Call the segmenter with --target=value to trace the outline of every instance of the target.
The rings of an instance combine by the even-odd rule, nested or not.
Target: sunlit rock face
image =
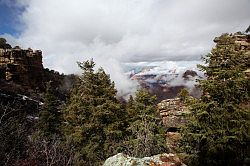
[[[198,61],[161,61],[157,62],[150,62],[130,63],[124,64],[128,70],[127,74],[130,79],[138,82],[141,87],[148,89],[151,93],[156,95],[159,101],[166,99],[175,98],[182,88],[187,88],[191,95],[195,97],[199,97],[200,93],[199,89],[195,85],[197,84],[196,80],[204,78],[204,74],[197,69],[197,64],[202,63]]]
[[[32,49],[23,50],[18,47],[14,48],[4,49],[0,49],[0,79],[8,81],[12,81],[25,86],[40,88],[42,87],[43,74],[42,53],[40,50],[33,51]]]
[[[160,154],[148,157],[140,158],[131,157],[122,153],[120,153],[116,155],[111,157],[106,160],[103,166],[185,166],[185,165],[176,154],[166,154],[168,153]]]

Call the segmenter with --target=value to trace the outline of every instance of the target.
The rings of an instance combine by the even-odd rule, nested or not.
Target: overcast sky
[[[13,44],[18,44],[25,48],[42,49],[44,58],[44,66],[66,73],[76,72],[78,69],[75,62],[93,58],[98,65],[102,66],[110,73],[112,78],[118,82],[122,79],[119,75],[122,71],[119,63],[124,62],[156,61],[165,60],[177,61],[184,60],[199,60],[201,56],[208,53],[212,49],[214,37],[226,32],[231,32],[244,31],[250,23],[250,0],[0,0],[1,18],[10,15],[16,21],[11,23],[6,19],[0,19],[0,25],[7,24],[4,28],[0,29],[0,35],[5,37]],[[3,12],[1,6],[6,6],[13,12]]]

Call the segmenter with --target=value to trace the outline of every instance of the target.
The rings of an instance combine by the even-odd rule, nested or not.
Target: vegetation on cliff
[[[131,98],[128,102],[127,108],[128,116],[128,122],[129,126],[126,130],[128,131],[128,136],[125,141],[126,149],[126,153],[132,156],[139,157],[151,156],[153,155],[162,153],[167,151],[165,136],[165,132],[161,124],[161,120],[155,105],[156,101],[156,96],[151,96],[148,91],[143,90],[139,90],[141,91],[137,91],[135,98]]]
[[[70,97],[68,104],[64,110],[64,114],[65,124],[64,129],[66,138],[70,145],[74,147],[75,155],[75,164],[82,165],[89,165],[103,161],[106,157],[117,153],[120,141],[124,136],[122,130],[124,130],[124,125],[123,120],[125,112],[116,98],[116,91],[114,87],[114,83],[110,81],[109,75],[106,74],[103,69],[98,69],[95,73],[94,69],[95,63],[91,60],[79,64],[80,68],[84,71],[78,83],[74,88]]]
[[[47,84],[47,89],[43,97],[43,104],[22,95],[11,95],[0,92],[1,97],[0,106],[0,165],[101,165],[105,159],[117,153],[122,152],[131,156],[138,157],[150,156],[167,151],[164,132],[161,121],[156,109],[156,98],[144,90],[140,90],[126,102],[122,102],[117,99],[117,91],[109,76],[102,68],[95,70],[95,63],[91,60],[77,63],[82,70],[82,75],[78,77],[73,76],[66,77],[54,71],[44,70],[45,82],[53,82]],[[207,80],[199,80],[199,87],[204,91],[200,99],[189,98],[187,90],[182,90],[179,96],[180,100],[185,103],[191,112],[188,116],[188,124],[182,128],[182,140],[180,150],[189,154],[192,158],[191,165],[241,165],[245,159],[249,158],[250,126],[249,98],[250,82],[249,76],[250,60],[250,55],[246,53],[247,42],[243,41],[241,46],[231,35],[225,34],[219,38],[217,46],[204,59],[207,64],[198,66],[207,74]],[[76,82],[70,93],[58,87],[67,77],[71,83]],[[3,39],[0,43],[7,44]],[[6,83],[7,88],[11,85]]]
[[[55,96],[54,92],[55,92],[54,88],[52,86],[51,82],[48,82],[47,85],[46,92],[44,96],[44,101],[41,112],[39,114],[39,120],[37,124],[37,128],[39,132],[42,136],[47,137],[48,139],[53,137],[53,135],[61,133],[60,128],[62,121],[62,114],[60,111],[60,107],[59,107],[61,103],[60,103],[59,99]]]
[[[66,103],[62,99],[61,95],[57,86],[59,82],[49,81],[47,84],[47,89],[43,97],[43,104],[35,105],[27,105],[20,103],[16,105],[21,107],[14,107],[13,109],[9,103],[8,94],[6,101],[0,105],[0,124],[0,138],[2,149],[0,154],[1,164],[28,165],[100,165],[109,157],[119,152],[123,152],[135,156],[153,155],[162,152],[166,150],[163,130],[156,112],[155,105],[155,98],[145,91],[138,91],[134,100],[132,96],[128,104],[118,100],[115,87],[109,76],[102,68],[94,70],[95,63],[91,60],[80,63],[78,63],[83,72],[79,79],[74,76],[69,80],[77,80]],[[19,100],[25,103],[26,97],[21,97]],[[54,81],[54,76],[59,78],[58,75],[51,75]],[[15,100],[15,95],[12,99]]]
[[[126,152],[136,156],[148,155],[155,154],[164,150],[158,147],[164,147],[164,135],[158,136],[160,127],[159,125],[160,120],[155,117],[156,111],[154,105],[155,98],[150,96],[147,92],[143,91],[138,92],[133,102],[129,102],[130,106],[126,109],[116,98],[116,90],[113,82],[111,82],[109,75],[106,74],[102,68],[95,71],[94,70],[95,63],[91,60],[79,64],[83,72],[80,80],[73,90],[68,104],[64,110],[64,116],[65,122],[64,129],[67,142],[74,150],[74,164],[79,165],[98,165],[103,162],[106,158],[111,156],[119,152]],[[161,145],[157,144],[162,140]]]
[[[0,48],[7,49],[13,48],[12,47],[10,44],[8,44],[6,39],[4,38],[0,38]]]
[[[204,59],[207,65],[199,65],[200,69],[204,71],[207,75],[207,80],[199,80],[199,85],[203,92],[201,98],[191,102],[189,106],[192,113],[189,119],[189,123],[183,129],[182,149],[193,156],[196,161],[191,165],[241,165],[245,159],[250,157],[249,151],[250,133],[250,113],[249,104],[250,80],[245,71],[250,67],[249,54],[246,54],[246,50],[240,50],[238,45],[233,37],[227,34],[220,37],[220,42]]]

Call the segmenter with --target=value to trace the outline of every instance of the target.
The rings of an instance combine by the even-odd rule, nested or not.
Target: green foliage
[[[116,98],[116,92],[113,81],[112,83],[108,74],[106,74],[102,68],[97,70],[95,73],[94,69],[95,63],[92,61],[86,61],[82,63],[78,63],[83,72],[83,73],[79,81],[73,90],[67,106],[64,111],[64,117],[66,124],[64,128],[66,137],[69,144],[75,148],[75,164],[83,165],[97,165],[99,164],[108,157],[118,152],[123,136],[125,114],[125,112]]]
[[[6,42],[8,41],[4,38],[0,38],[0,48],[7,49],[11,48],[11,45]]]
[[[130,155],[137,157],[142,157],[149,156],[161,153],[166,151],[166,144],[163,126],[160,123],[160,119],[157,113],[156,105],[155,104],[156,100],[156,96],[151,96],[148,92],[143,90],[139,90],[136,94],[135,99],[131,98],[128,102],[127,110],[129,114],[128,122],[130,126],[127,128],[128,134],[127,140],[125,144],[127,149],[126,152]]]
[[[4,38],[0,38],[0,46],[5,45],[7,42],[8,41]]]
[[[185,102],[188,98],[189,97],[189,93],[187,89],[183,88],[183,90],[182,88],[179,94],[178,92],[178,97],[179,97],[181,101]]]
[[[126,152],[134,156],[144,157],[167,151],[166,150],[165,138],[163,129],[160,123],[160,119],[157,113],[155,104],[156,98],[145,91],[138,91],[134,100],[132,96],[126,104],[117,100],[116,95],[117,92],[109,76],[102,68],[94,70],[95,65],[92,60],[78,63],[83,72],[82,76],[76,79],[74,75],[68,80],[78,80],[72,91],[68,102],[63,109],[60,95],[57,88],[66,77],[49,71],[46,75],[46,80],[57,80],[57,82],[49,82],[44,97],[44,103],[41,109],[38,103],[26,103],[26,100],[20,100],[26,104],[19,103],[5,106],[6,103],[0,104],[0,165],[31,165],[101,165],[105,159],[120,152]],[[40,110],[38,121],[34,118]]]
[[[60,129],[62,118],[62,114],[61,116],[59,105],[60,107],[60,103],[56,96],[54,94],[54,89],[52,86],[51,82],[48,82],[46,92],[44,98],[44,103],[42,109],[42,110],[39,115],[39,120],[37,125],[38,131],[41,134],[45,137],[49,138],[56,134],[60,134]]]
[[[207,80],[199,80],[199,87],[203,90],[203,94],[200,100],[197,100],[190,105],[191,112],[189,119],[189,123],[183,130],[182,149],[188,153],[194,155],[196,155],[199,165],[241,165],[244,160],[249,156],[250,128],[250,119],[249,98],[250,82],[249,78],[244,71],[250,67],[249,56],[243,51],[239,49],[239,45],[235,44],[234,38],[224,34],[221,38],[225,44],[218,44],[217,47],[212,50],[211,54],[207,55],[204,59],[208,65],[202,65],[198,66],[207,74]]]
[[[72,160],[73,156],[72,148],[67,145],[63,136],[62,129],[61,124],[62,126],[62,112],[61,114],[62,106],[62,102],[58,99],[57,94],[56,84],[51,81],[46,83],[46,92],[44,95],[44,103],[41,111],[39,114],[39,119],[36,125],[36,129],[29,138],[29,147],[27,150],[27,160],[25,163],[28,165],[72,165]]]
[[[250,25],[249,25],[245,32],[247,33],[250,32]]]

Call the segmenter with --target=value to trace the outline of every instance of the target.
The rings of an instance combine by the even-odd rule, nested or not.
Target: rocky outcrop
[[[227,34],[227,33],[222,35],[219,37],[215,37],[214,41],[217,45],[215,46],[218,47],[220,45],[225,45],[232,44],[236,43],[238,45],[237,49],[239,50],[243,50],[250,51],[250,35],[247,34],[243,34],[239,32],[238,33],[232,34]],[[224,41],[225,37],[229,37],[229,39],[234,39],[232,40],[225,40]],[[234,43],[231,43],[232,42]]]
[[[139,158],[131,157],[126,155],[122,153],[120,153],[116,155],[111,157],[106,160],[103,166],[185,166],[185,164],[183,164],[178,156],[174,154],[161,154],[149,157]]]
[[[187,80],[193,77],[198,76],[197,72],[192,70],[187,70],[184,72],[182,77],[186,80]]]
[[[161,118],[163,123],[166,128],[166,135],[167,145],[171,153],[172,152],[176,152],[176,148],[178,145],[179,141],[181,137],[179,132],[178,131],[180,127],[181,126],[186,124],[186,119],[184,115],[189,113],[189,112],[186,105],[179,99],[181,98],[177,98],[173,99],[169,99],[161,101],[157,106],[158,109],[160,113]]]
[[[232,34],[224,34],[219,37],[216,37],[214,40],[214,41],[216,44],[216,48],[221,48],[219,47],[223,45],[236,44],[235,51],[243,51],[248,56],[250,56],[250,35],[248,34],[243,34],[239,32],[238,33]],[[248,63],[249,65],[250,61],[248,58]],[[227,40],[224,39],[228,38],[227,39]]]
[[[20,47],[14,47],[16,48],[6,49],[0,49],[0,79],[2,79],[8,81],[12,81],[25,86],[36,87],[40,88],[42,86],[41,83],[43,79],[43,71],[42,56],[42,52],[39,50],[34,51],[31,49],[24,50],[19,48]]]
[[[245,60],[246,59],[244,63],[246,64],[247,68],[244,72],[248,78],[249,76],[250,78],[250,34],[245,34],[238,32],[239,33],[231,34],[224,34],[219,37],[216,37],[214,40],[214,41],[216,44],[216,48],[219,48],[224,45],[235,44],[235,51],[242,51],[246,56]],[[226,63],[228,61],[225,61],[225,65]]]
[[[164,125],[167,129],[174,128],[178,128],[186,123],[186,120],[183,115],[187,113],[188,113],[188,111],[186,105],[179,99],[181,98],[177,98],[173,99],[167,99],[160,102],[157,106],[158,109]]]

